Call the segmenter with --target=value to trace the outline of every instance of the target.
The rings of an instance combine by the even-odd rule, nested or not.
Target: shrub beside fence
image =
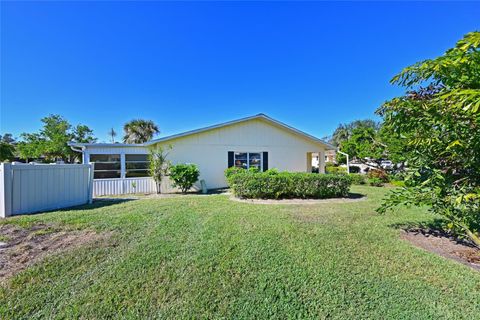
[[[227,181],[235,196],[242,198],[275,199],[298,198],[309,199],[335,198],[348,196],[351,183],[351,179],[348,175],[330,174],[296,173],[270,171],[255,173],[244,170],[231,173],[233,170],[227,170],[226,175]]]

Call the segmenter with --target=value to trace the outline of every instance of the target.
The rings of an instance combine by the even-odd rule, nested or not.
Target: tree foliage
[[[423,61],[406,68],[392,79],[392,83],[405,87],[406,94],[386,102],[376,112],[383,117],[386,128],[404,140],[409,149],[408,159],[411,170],[406,182],[406,187],[393,192],[380,209],[381,213],[398,204],[428,204],[433,212],[443,215],[448,221],[447,225],[451,230],[462,233],[470,238],[480,248],[479,234],[480,230],[480,32],[473,32],[464,36],[454,47],[438,58]]]
[[[15,158],[14,157],[15,147],[11,144],[7,143],[3,141],[0,141],[0,162],[11,161]]]
[[[170,177],[173,183],[173,187],[178,187],[181,189],[182,193],[186,193],[193,185],[198,179],[200,174],[198,167],[194,164],[179,164],[171,166],[169,171]]]
[[[361,160],[368,158],[371,160],[379,160],[386,157],[396,163],[402,163],[406,161],[407,147],[404,140],[397,134],[381,123],[370,119],[365,120],[356,120],[347,124],[340,124],[335,131],[329,141],[334,145],[339,147],[341,151],[345,152],[353,159]],[[346,163],[346,158],[343,154],[337,153],[336,157],[337,162],[342,163]]]
[[[124,137],[123,139],[124,143],[139,144],[144,143],[152,139],[156,134],[160,133],[158,126],[154,122],[150,120],[135,119],[128,122],[124,125]]]
[[[329,142],[335,146],[339,146],[345,141],[350,139],[353,134],[354,130],[362,128],[370,128],[377,132],[379,127],[379,123],[378,123],[373,120],[369,119],[363,120],[356,120],[346,124],[339,124],[332,136]]]
[[[15,143],[15,139],[11,133],[6,133],[2,135],[0,135],[0,141],[3,142],[10,144],[14,144]]]
[[[21,137],[22,141],[18,145],[18,149],[20,157],[27,160],[43,157],[47,160],[62,160],[68,162],[72,162],[80,155],[73,151],[68,145],[69,142],[76,142],[85,143],[97,141],[93,136],[93,132],[88,126],[82,125],[78,125],[74,127],[65,119],[59,115],[51,115],[42,119],[43,127],[38,133],[22,133]]]
[[[370,127],[358,127],[353,129],[348,139],[340,143],[340,150],[350,155],[350,157],[360,159],[369,158],[378,159],[382,157],[385,151],[385,147],[382,143],[378,141],[377,136],[377,132],[374,128]],[[337,156],[338,161],[343,163],[342,159],[344,156],[339,153]]]
[[[108,133],[108,135],[109,135],[111,139],[111,143],[115,143],[115,137],[117,136],[117,132],[113,129],[115,128],[111,128]]]
[[[7,133],[3,134],[5,135],[0,135],[0,162],[11,161],[14,159],[15,155],[15,140],[12,135],[13,134]]]

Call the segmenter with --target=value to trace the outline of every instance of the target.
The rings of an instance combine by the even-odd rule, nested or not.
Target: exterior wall
[[[200,179],[205,180],[208,189],[226,187],[224,172],[228,165],[228,151],[244,152],[269,152],[268,168],[276,168],[282,171],[308,172],[307,153],[312,152],[324,152],[325,147],[321,144],[293,133],[260,119],[252,120],[175,139],[161,143],[164,146],[171,145],[172,149],[169,153],[169,157],[172,163],[194,163],[198,165],[201,173]]]
[[[314,153],[324,153],[325,147],[321,144],[291,132],[281,127],[261,119],[254,119],[247,121],[182,137],[157,143],[165,148],[171,146],[168,158],[173,164],[182,163],[193,163],[199,166],[201,175],[199,180],[204,180],[208,189],[227,187],[223,172],[228,166],[228,152],[268,152],[268,168],[276,168],[282,171],[305,172],[311,172],[311,166],[308,162],[308,154]],[[156,192],[155,184],[151,178],[122,178],[118,179],[94,179],[94,196],[121,194],[138,192],[143,193]],[[126,146],[88,146],[84,154],[84,161],[89,161],[89,154],[120,154],[123,160],[126,154],[148,154],[148,147]],[[162,192],[168,192],[175,191],[168,180],[162,183]],[[194,188],[198,190],[202,188],[198,181]],[[137,188],[132,188],[132,182],[136,182]]]
[[[0,165],[0,198],[1,202],[0,215],[2,217],[13,215],[23,214],[56,209],[89,203],[92,199],[93,177],[92,166],[88,164],[82,165],[75,165],[71,164],[65,165],[50,164],[46,165],[14,164],[5,164]]]

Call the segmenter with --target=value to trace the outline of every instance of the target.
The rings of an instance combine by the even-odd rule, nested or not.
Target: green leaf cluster
[[[345,197],[347,196],[352,182],[350,176],[343,174],[321,174],[305,173],[279,172],[275,170],[268,170],[264,172],[253,172],[241,169],[234,172],[228,171],[226,175],[228,184],[236,196],[242,198],[271,199],[299,198],[306,199],[315,199]]]
[[[157,193],[161,193],[161,183],[163,179],[168,173],[170,166],[170,162],[167,158],[169,154],[161,146],[158,146],[150,148],[149,153],[149,173],[151,177],[152,177],[156,184]],[[169,146],[168,149],[172,149]]]
[[[194,184],[198,179],[200,175],[200,172],[196,164],[178,164],[170,167],[169,173],[174,187],[177,187],[181,189],[182,193],[186,193],[187,191],[191,189]]]
[[[385,202],[380,212],[399,204],[428,204],[434,212],[442,215],[447,219],[449,228],[458,233],[464,234],[480,247],[479,235],[480,231],[480,32],[473,32],[464,36],[454,47],[438,58],[423,61],[406,68],[392,79],[392,83],[397,84],[406,88],[405,95],[385,102],[376,112],[383,117],[385,127],[391,132],[407,141],[409,166],[411,170],[406,180],[406,187],[395,191]]]
[[[38,133],[21,133],[22,141],[18,143],[17,147],[20,157],[26,160],[32,159],[43,158],[48,161],[61,160],[71,163],[79,156],[79,153],[72,150],[68,145],[69,142],[90,143],[96,141],[93,135],[93,131],[87,125],[82,125],[72,126],[66,119],[59,115],[51,115],[42,119],[43,127]]]

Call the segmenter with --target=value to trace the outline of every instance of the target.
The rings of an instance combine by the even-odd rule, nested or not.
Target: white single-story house
[[[71,148],[83,154],[83,163],[95,162],[94,179],[94,195],[107,195],[140,192],[155,192],[155,185],[148,174],[148,160],[149,148],[159,146],[168,149],[168,158],[173,164],[182,163],[193,163],[199,166],[200,174],[200,179],[195,188],[200,188],[200,181],[203,181],[208,189],[222,188],[227,186],[224,174],[225,169],[234,166],[246,168],[257,167],[261,170],[275,168],[281,171],[306,172],[312,172],[312,155],[318,154],[320,160],[318,164],[320,174],[325,172],[325,151],[335,149],[335,147],[311,135],[271,118],[264,114],[260,114],[248,117],[157,139],[141,144],[103,143],[70,143]],[[169,189],[169,182],[167,180],[162,186],[163,191]]]

